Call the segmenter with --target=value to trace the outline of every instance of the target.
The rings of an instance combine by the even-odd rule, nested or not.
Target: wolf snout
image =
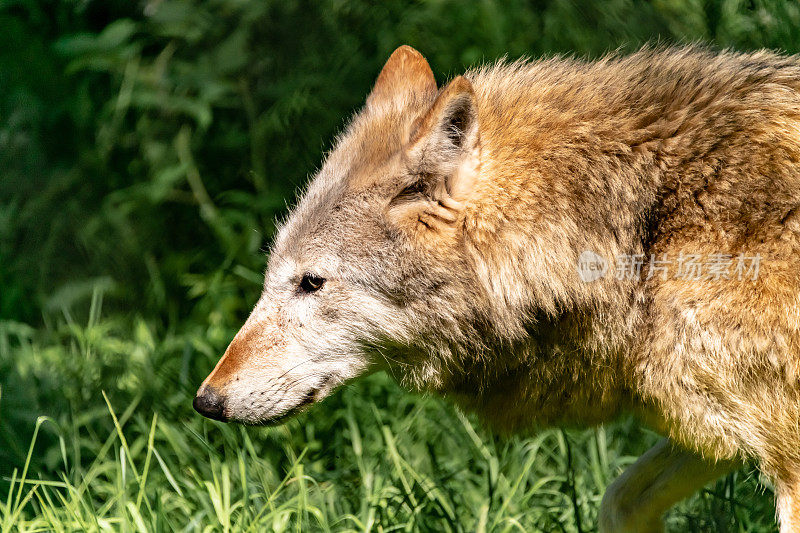
[[[209,385],[203,385],[198,391],[193,402],[193,406],[196,411],[205,417],[223,422],[227,420],[224,414],[225,402],[225,398],[213,387]]]

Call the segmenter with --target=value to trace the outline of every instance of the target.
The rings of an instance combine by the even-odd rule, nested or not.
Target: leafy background
[[[258,298],[266,252],[276,225],[348,116],[358,109],[385,59],[398,44],[409,43],[426,54],[440,82],[482,61],[562,53],[593,57],[612,50],[631,51],[646,42],[704,42],[745,51],[765,47],[791,52],[800,51],[800,5],[791,0],[571,0],[433,0],[368,2],[364,0],[0,0],[0,527],[4,530],[127,530],[592,531],[604,487],[658,437],[628,420],[593,430],[548,430],[533,436],[501,440],[439,400],[408,395],[380,375],[346,388],[310,413],[278,429],[248,429],[201,420],[189,407],[195,390]],[[673,531],[775,531],[772,493],[751,465],[708,488],[666,515]]]

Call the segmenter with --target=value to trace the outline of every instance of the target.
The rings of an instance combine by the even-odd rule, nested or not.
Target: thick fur
[[[698,48],[645,49],[627,57],[612,55],[593,62],[567,58],[501,63],[472,70],[439,90],[423,57],[404,46],[390,58],[365,106],[352,120],[280,232],[270,258],[262,300],[207,382],[226,400],[224,418],[258,423],[270,421],[327,394],[335,385],[370,371],[386,369],[408,388],[434,391],[449,397],[502,432],[516,432],[551,424],[597,424],[632,411],[683,447],[711,460],[757,459],[777,484],[784,527],[800,527],[800,144],[800,59],[768,53],[717,53]],[[676,261],[683,254],[761,256],[757,279],[691,279],[645,275],[651,256]],[[606,259],[641,254],[645,260],[642,276],[620,279],[611,272],[596,281],[584,282],[577,269],[580,253],[589,250]],[[306,272],[327,280],[320,290],[309,294],[297,288]]]

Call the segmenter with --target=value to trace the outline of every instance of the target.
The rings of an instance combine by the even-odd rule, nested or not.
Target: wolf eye
[[[300,283],[300,288],[303,292],[310,293],[314,292],[318,290],[324,285],[325,279],[315,275],[309,273],[305,273]]]

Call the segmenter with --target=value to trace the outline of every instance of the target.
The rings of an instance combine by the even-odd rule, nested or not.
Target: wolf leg
[[[777,482],[776,487],[778,520],[780,525],[780,533],[796,533],[800,532],[800,482],[789,483],[785,482]]]
[[[643,455],[617,478],[607,489],[601,504],[599,520],[599,532],[604,533],[652,533],[664,531],[661,519],[662,514],[677,502],[687,497],[709,482],[737,467],[739,463],[732,461],[721,461],[715,462],[702,458],[699,454],[674,446],[668,439],[664,439]]]

